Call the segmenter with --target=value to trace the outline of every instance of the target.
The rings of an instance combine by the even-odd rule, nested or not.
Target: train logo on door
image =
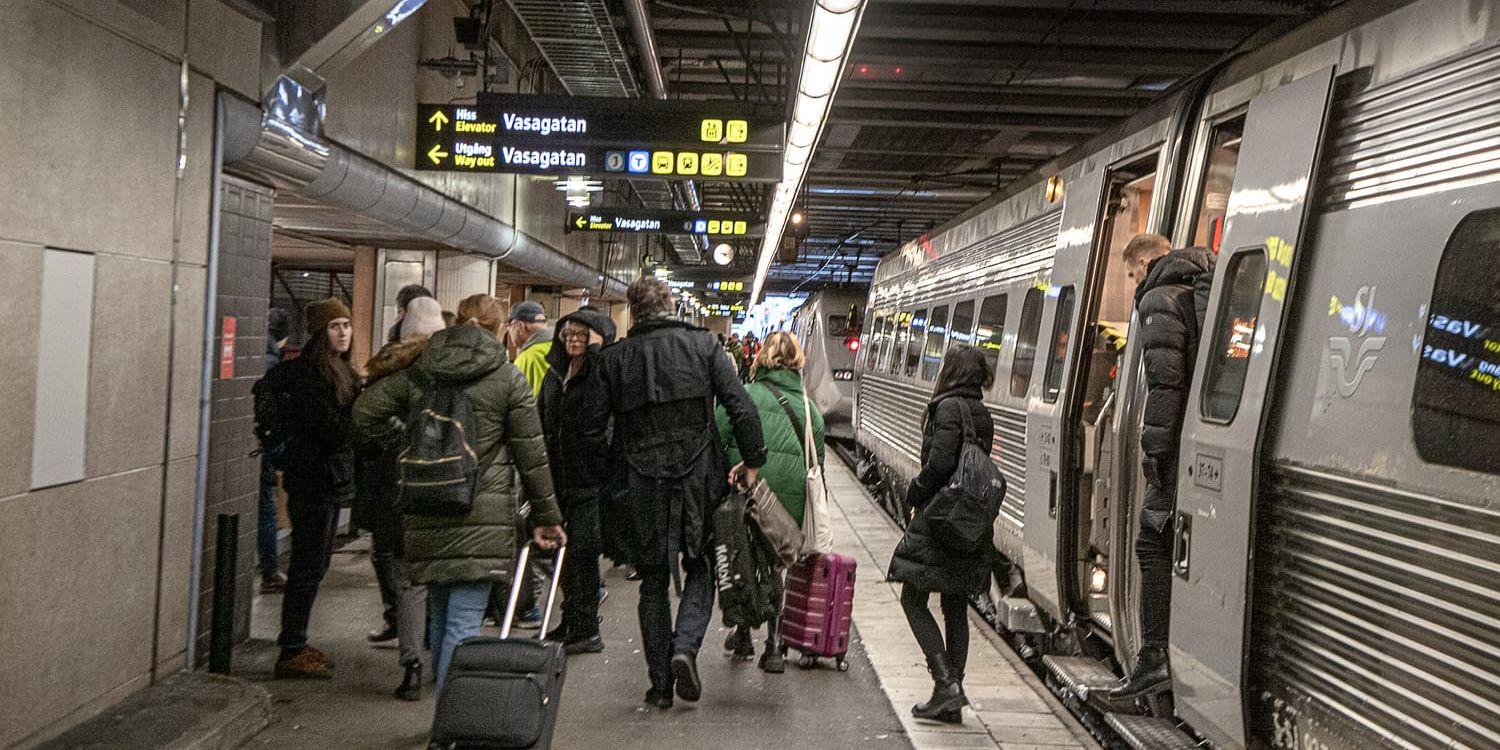
[[[1360,288],[1352,304],[1343,304],[1335,295],[1330,300],[1329,315],[1338,317],[1353,336],[1334,336],[1329,339],[1329,356],[1339,395],[1344,398],[1352,397],[1368,372],[1373,369],[1378,354],[1386,343],[1385,329],[1386,317],[1375,308],[1376,286],[1371,285]]]

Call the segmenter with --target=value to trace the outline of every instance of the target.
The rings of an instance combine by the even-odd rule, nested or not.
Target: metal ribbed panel
[[[969,247],[880,282],[876,287],[873,301],[876,307],[917,305],[932,299],[975,293],[984,288],[1033,275],[1051,266],[1061,219],[1061,211],[1053,211],[982,240]]]
[[[1399,748],[1500,748],[1500,512],[1302,469],[1284,468],[1273,477],[1275,492],[1262,512],[1254,599],[1253,680],[1265,703],[1254,708],[1262,735],[1272,737],[1277,718],[1266,714],[1274,698],[1297,707],[1351,747],[1373,747],[1377,738]]]
[[[1325,169],[1324,210],[1332,210],[1381,202],[1500,180],[1500,47],[1491,47],[1348,97],[1337,104],[1332,126],[1336,136],[1330,143]]]
[[[1024,527],[1027,434],[1026,429],[1027,416],[1025,411],[989,404],[988,407],[994,421],[995,439],[992,454],[1006,480],[1007,490],[1000,509],[1001,519],[1019,530]]]
[[[927,402],[928,392],[899,380],[867,372],[860,378],[860,429],[894,450],[907,456],[915,463],[920,461],[921,421]]]

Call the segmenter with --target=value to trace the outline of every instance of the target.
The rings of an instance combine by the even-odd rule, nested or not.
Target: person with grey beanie
[[[403,537],[404,528],[398,506],[399,497],[397,456],[402,439],[400,432],[393,431],[381,441],[359,446],[358,465],[359,491],[352,510],[354,524],[371,532],[371,561],[375,571],[383,604],[384,627],[370,632],[367,638],[373,645],[398,640],[398,660],[404,671],[403,681],[393,694],[402,700],[415,701],[422,697],[422,651],[425,628],[425,588],[411,584]],[[432,334],[446,327],[439,303],[430,296],[411,299],[401,322],[400,342],[386,344],[366,365],[367,387],[412,365],[425,351],[427,340]]]

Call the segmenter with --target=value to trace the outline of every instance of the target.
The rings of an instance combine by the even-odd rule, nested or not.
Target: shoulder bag
[[[826,486],[817,457],[815,442],[816,438],[811,419],[811,408],[805,392],[803,392],[804,412],[801,432],[797,430],[798,420],[785,396],[773,386],[766,384],[785,411],[802,448],[806,474],[804,515],[802,527],[803,539],[802,554],[807,555],[833,552],[834,540]]]
[[[976,434],[968,405],[963,404],[964,431],[958,465],[946,486],[939,490],[924,512],[934,536],[943,545],[960,552],[975,552],[989,540],[1006,487],[1005,480],[986,451],[975,443]]]

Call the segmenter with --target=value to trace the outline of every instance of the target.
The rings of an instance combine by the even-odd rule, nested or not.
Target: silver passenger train
[[[1000,623],[1038,652],[1054,688],[1137,747],[1193,747],[1190,733],[1219,748],[1500,748],[1500,283],[1500,1],[1419,1],[1350,2],[1175,89],[1147,109],[942,228],[882,259],[870,292],[855,416],[856,441],[893,505],[918,466],[919,420],[947,346],[960,343],[983,347],[998,375],[986,399],[997,428],[993,455],[1010,485],[994,533]],[[1130,284],[1119,255],[1128,238],[1159,231],[1178,245],[1208,245],[1218,252],[1217,272],[1182,429],[1170,641],[1175,705],[1110,706],[1102,696],[1139,649],[1135,532],[1143,486],[1138,441],[1144,395]]]
[[[807,363],[803,371],[804,385],[810,398],[824,417],[826,434],[831,437],[853,439],[852,419],[856,374],[856,355],[862,343],[861,335],[866,297],[862,291],[842,290],[826,290],[812,294],[793,314],[792,331],[804,347]]]

